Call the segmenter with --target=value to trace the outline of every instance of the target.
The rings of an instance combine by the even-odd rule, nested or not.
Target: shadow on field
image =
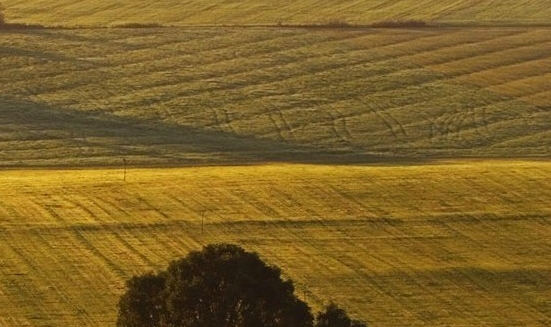
[[[384,158],[366,154],[296,145],[248,136],[242,136],[215,130],[186,126],[160,121],[118,116],[99,112],[88,112],[56,108],[40,103],[0,96],[0,166],[72,166],[77,162],[85,166],[96,165],[120,165],[122,158],[127,158],[129,165],[243,164],[267,162],[312,163],[352,163],[384,161]]]
[[[24,57],[34,58],[40,60],[46,60],[62,62],[65,61],[75,61],[71,58],[66,56],[48,52],[36,51],[0,45],[0,55],[4,55],[6,56],[11,55],[15,56]]]

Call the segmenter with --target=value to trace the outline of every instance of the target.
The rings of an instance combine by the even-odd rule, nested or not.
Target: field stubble
[[[440,1],[424,0],[371,1],[357,0],[346,1],[340,0],[326,0],[322,1],[304,0],[291,2],[279,0],[246,0],[237,2],[217,0],[205,1],[195,0],[185,1],[161,0],[153,2],[142,0],[125,1],[107,0],[88,0],[77,3],[69,0],[58,0],[46,2],[38,0],[2,0],[6,7],[6,17],[11,21],[21,23],[44,24],[50,26],[114,26],[135,23],[150,23],[185,26],[194,25],[267,25],[290,24],[319,24],[335,22],[346,22],[352,24],[367,24],[390,20],[409,20],[414,19],[440,23],[505,25],[510,24],[548,24],[551,11],[547,0],[503,0],[499,1],[485,0],[476,1],[468,0],[444,0]]]
[[[0,164],[6,166],[119,165],[123,156],[136,165],[170,165],[211,163],[280,161],[289,162],[382,161],[398,157],[549,157],[551,119],[549,89],[551,34],[546,27],[485,28],[479,27],[395,30],[369,29],[231,28],[210,28],[78,29],[74,30],[13,30],[0,33],[0,107]]]
[[[551,281],[550,277],[551,203],[551,167],[548,162],[485,161],[424,165],[376,166],[274,165],[164,169],[129,169],[124,183],[122,170],[17,170],[0,172],[0,233],[2,240],[0,247],[0,314],[3,326],[113,326],[117,299],[124,289],[124,281],[132,275],[164,268],[169,261],[210,242],[234,242],[259,253],[266,260],[281,267],[285,275],[296,282],[297,292],[317,309],[331,299],[341,304],[355,317],[365,319],[375,326],[477,325],[496,326],[510,325],[543,326],[551,323]]]
[[[129,169],[125,184],[122,169],[44,170],[9,170],[0,172],[0,325],[5,326],[112,326],[124,280],[135,274],[164,268],[168,261],[210,242],[235,242],[256,251],[296,281],[298,293],[316,308],[332,299],[342,304],[356,317],[365,319],[376,326],[479,325],[545,326],[551,323],[550,236],[551,169],[547,161],[491,161],[393,166],[337,166],[336,161],[374,162],[433,157],[547,157],[550,152],[550,34],[547,27],[402,29],[200,28],[13,30],[0,33],[0,165],[13,167],[120,165],[124,157],[131,166],[279,162],[316,162],[334,165],[263,165],[166,169]],[[9,10],[25,7],[25,2],[5,1]]]

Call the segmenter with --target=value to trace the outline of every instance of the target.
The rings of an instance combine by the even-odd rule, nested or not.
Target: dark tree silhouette
[[[148,274],[137,277],[133,277],[126,283],[127,291],[121,298],[119,302],[119,313],[117,326],[136,327],[148,326],[151,327],[158,327],[162,326],[162,318],[166,313],[166,307],[164,303],[162,293],[165,286],[165,279],[162,273],[159,275]]]
[[[352,320],[345,311],[333,303],[331,303],[325,307],[324,311],[319,312],[316,317],[316,322],[315,327],[368,327],[365,323],[356,320]]]
[[[227,244],[205,246],[202,251],[191,252],[187,257],[170,263],[167,271],[156,275],[151,274],[132,278],[127,284],[128,290],[120,299],[117,327],[163,327],[167,326],[204,327],[312,327],[313,319],[309,306],[295,296],[292,282],[281,278],[280,268],[266,265],[256,253],[247,252],[239,246]]]

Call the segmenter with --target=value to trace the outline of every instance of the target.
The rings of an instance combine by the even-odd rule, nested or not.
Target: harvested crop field
[[[137,274],[164,269],[168,262],[212,242],[232,242],[258,253],[296,283],[296,293],[316,310],[332,300],[371,326],[551,326],[551,126],[551,8],[547,0],[344,1],[170,1],[75,1],[2,0],[7,25],[0,25],[0,295],[0,327],[115,326],[118,298],[125,290],[124,281]]]
[[[495,326],[510,325],[537,326],[551,323],[550,280],[551,201],[551,165],[546,162],[443,162],[437,165],[361,166],[267,165],[258,166],[128,170],[124,181],[124,171],[117,169],[103,170],[1,171],[0,210],[1,259],[0,310],[3,326],[112,326],[115,320],[117,298],[123,291],[124,281],[135,274],[165,268],[168,261],[185,255],[188,251],[212,242],[233,242],[260,253],[265,260],[282,268],[285,276],[295,280],[298,294],[317,308],[331,300],[339,301],[353,316],[367,320],[374,326],[478,325]]]
[[[551,71],[551,34],[547,28],[520,28],[365,29],[197,28],[41,30],[12,30],[0,34],[0,67],[4,73],[0,77],[0,164],[6,166],[119,165],[124,156],[133,165],[165,165],[278,161],[289,162],[356,162],[391,161],[397,158],[458,157],[503,157],[548,156],[550,152],[551,102],[548,78]]]
[[[437,23],[509,25],[528,24],[549,24],[551,9],[547,0],[503,0],[499,1],[487,0],[444,0],[440,1],[424,0],[399,0],[395,1],[373,0],[353,0],[349,1],[335,0],[316,1],[312,0],[289,1],[275,0],[252,0],[230,1],[216,0],[202,1],[198,0],[180,1],[169,0],[149,1],[84,0],[77,3],[70,0],[58,0],[45,2],[38,0],[3,0],[6,10],[6,16],[15,22],[36,23],[52,26],[109,26],[132,23],[152,23],[170,25],[244,25],[311,24],[333,22],[346,22],[354,24],[366,24],[389,20],[403,20],[414,19]]]

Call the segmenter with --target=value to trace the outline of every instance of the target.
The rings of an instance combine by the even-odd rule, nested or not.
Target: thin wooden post
[[[127,159],[123,158],[123,181],[126,182],[126,160]]]

